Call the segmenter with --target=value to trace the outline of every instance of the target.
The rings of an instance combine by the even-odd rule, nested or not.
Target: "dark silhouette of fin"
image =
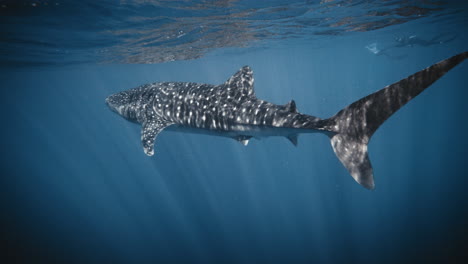
[[[298,144],[298,134],[292,134],[288,136],[287,135],[287,139],[295,146],[299,145]]]

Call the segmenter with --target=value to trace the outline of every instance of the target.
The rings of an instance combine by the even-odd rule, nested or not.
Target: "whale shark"
[[[168,130],[228,137],[247,145],[250,139],[274,136],[282,136],[287,138],[296,146],[298,134],[305,133],[323,133],[330,138],[332,148],[338,158],[356,182],[368,189],[375,189],[373,169],[368,156],[368,144],[372,136],[379,126],[404,105],[423,91],[450,70],[468,57],[468,51],[439,62],[406,78],[385,87],[354,102],[337,112],[334,116],[324,119],[301,113],[297,110],[294,99],[284,105],[278,105],[260,99],[255,96],[253,70],[247,66],[243,67],[222,84],[216,85],[187,82],[158,82],[144,85],[108,96],[106,102],[109,108],[128,120],[142,125],[141,140],[144,152],[151,157],[154,153],[154,145],[157,135],[164,130]]]

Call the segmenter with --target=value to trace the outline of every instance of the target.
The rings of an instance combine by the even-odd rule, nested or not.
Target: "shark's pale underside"
[[[327,119],[322,119],[297,112],[294,100],[285,105],[277,105],[258,99],[255,94],[253,72],[248,66],[243,67],[223,84],[215,85],[184,82],[166,82],[146,84],[139,87],[111,95],[106,100],[107,106],[128,120],[142,124],[141,140],[145,153],[151,157],[154,153],[154,143],[157,136],[163,129],[167,129],[224,136],[234,139],[246,145],[250,139],[271,136],[285,136],[296,146],[298,133],[307,133],[322,132],[330,137],[332,147],[338,158],[357,182],[368,189],[374,189],[373,170],[368,157],[367,146],[372,135],[385,120],[447,72],[468,57],[468,51],[442,61],[367,96],[360,99],[341,110],[335,115]]]

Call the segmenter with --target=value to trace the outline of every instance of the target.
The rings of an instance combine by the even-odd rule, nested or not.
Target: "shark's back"
[[[152,98],[147,98],[146,103],[152,107],[157,115],[162,118],[175,124],[200,128],[228,130],[228,125],[236,121],[237,112],[242,112],[243,106],[255,104],[258,100],[255,97],[236,89],[225,84],[214,86],[215,85],[192,83],[153,83],[148,88]]]

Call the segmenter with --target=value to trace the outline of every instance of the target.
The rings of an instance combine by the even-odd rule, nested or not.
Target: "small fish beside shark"
[[[324,119],[300,113],[296,108],[295,102],[291,101],[285,105],[277,105],[257,98],[255,94],[253,72],[248,66],[244,66],[224,83],[219,85],[203,84],[187,82],[163,82],[146,84],[139,87],[114,94],[106,98],[107,105],[114,111],[128,120],[142,124],[141,139],[144,151],[149,156],[154,155],[154,143],[158,134],[165,129],[222,136],[232,138],[246,145],[250,139],[272,136],[285,136],[296,146],[299,133],[324,133],[330,138],[332,147],[337,157],[356,181],[367,189],[375,189],[373,171],[368,155],[368,144],[371,137],[381,124],[404,105],[419,94],[451,69],[468,57],[468,52],[464,52],[435,64],[408,77],[360,99],[344,108],[328,119]]]

